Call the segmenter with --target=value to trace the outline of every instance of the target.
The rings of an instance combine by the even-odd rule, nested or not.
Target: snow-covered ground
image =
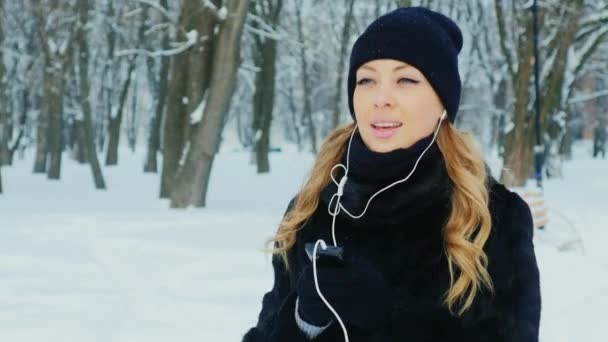
[[[158,175],[141,174],[143,154],[122,150],[120,166],[104,170],[109,191],[94,191],[89,168],[64,159],[61,182],[48,181],[45,176],[31,174],[32,160],[28,157],[1,171],[5,194],[0,195],[0,341],[104,341],[237,341],[256,322],[263,293],[270,288],[272,281],[269,257],[262,252],[264,242],[275,230],[287,203],[300,186],[313,159],[311,155],[292,151],[271,154],[272,174],[257,176],[247,153],[223,150],[215,161],[206,209],[169,210],[167,201],[157,199]],[[578,144],[575,162],[566,163],[563,179],[546,182],[546,194],[551,220],[545,231],[536,234],[536,249],[542,276],[543,304],[541,342],[577,341],[608,342],[604,327],[608,297],[608,232],[604,227],[608,219],[608,160],[591,160],[587,145]]]

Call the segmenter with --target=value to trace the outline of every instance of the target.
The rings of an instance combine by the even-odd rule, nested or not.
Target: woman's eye
[[[416,84],[420,82],[418,81],[410,78],[406,78],[405,77],[398,79],[398,83],[412,84]]]
[[[367,78],[363,78],[358,81],[357,82],[358,85],[363,85],[368,83],[371,82],[371,79]]]

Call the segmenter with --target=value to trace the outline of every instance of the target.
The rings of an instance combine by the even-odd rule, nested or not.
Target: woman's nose
[[[388,90],[386,86],[379,86],[376,91],[374,95],[374,106],[377,108],[381,108],[389,106],[389,107],[393,105],[393,101],[391,93],[389,89]]]

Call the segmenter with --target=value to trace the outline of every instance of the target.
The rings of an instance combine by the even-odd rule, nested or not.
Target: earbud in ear
[[[444,110],[440,118],[440,120],[443,120],[447,118],[447,114],[445,110]]]

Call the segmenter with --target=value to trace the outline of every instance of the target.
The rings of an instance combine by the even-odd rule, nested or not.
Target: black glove
[[[345,324],[357,327],[365,331],[372,332],[387,322],[389,316],[390,298],[389,290],[383,275],[369,263],[360,259],[346,258],[342,265],[329,265],[322,263],[317,263],[317,273],[320,290],[327,300],[337,312]],[[317,326],[323,326],[336,318],[318,295],[315,287],[312,263],[301,270],[296,289],[299,302],[299,315],[304,321]]]

